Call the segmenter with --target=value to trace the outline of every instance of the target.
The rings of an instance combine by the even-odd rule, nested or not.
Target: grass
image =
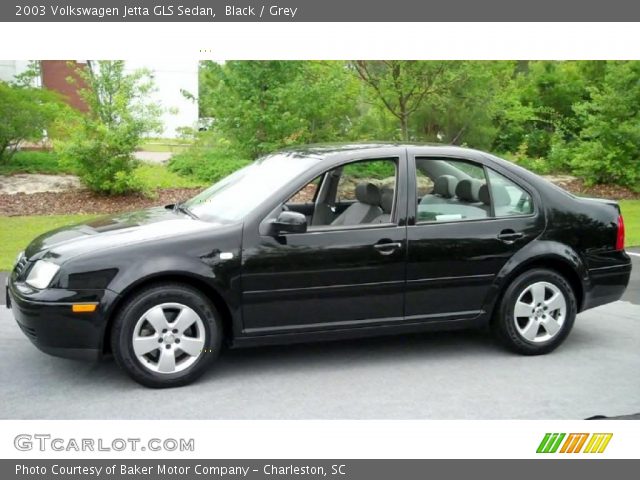
[[[620,203],[625,225],[625,242],[626,246],[640,246],[640,200],[621,200]]]
[[[147,190],[154,190],[158,188],[195,188],[209,186],[210,182],[204,182],[191,177],[183,176],[169,170],[166,166],[157,164],[148,164],[142,163],[136,170],[136,176],[138,176]]]
[[[5,271],[11,269],[18,253],[23,250],[35,237],[50,230],[63,226],[81,222],[97,217],[94,215],[54,215],[50,216],[32,216],[0,217],[0,271]]]
[[[58,157],[54,152],[42,151],[22,151],[14,154],[8,161],[0,162],[0,175],[6,175],[22,173],[59,174],[70,174],[74,173],[72,169],[68,167],[64,167],[59,164]]]

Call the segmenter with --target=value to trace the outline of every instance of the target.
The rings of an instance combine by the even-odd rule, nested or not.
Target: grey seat
[[[481,188],[486,183],[481,180],[475,178],[471,178],[473,179],[470,179],[472,187],[471,188],[471,195],[473,199],[474,202],[481,202],[479,194],[479,192]]]
[[[488,186],[485,184],[480,188],[479,193],[480,201],[484,203],[488,207],[493,203],[494,209],[496,216],[500,216],[509,215],[511,211],[511,198],[508,191],[503,185],[497,184],[492,184],[492,188],[490,193]]]
[[[371,183],[363,183],[357,185],[355,192],[356,202],[351,205],[334,220],[330,225],[355,225],[368,223],[372,223],[372,221],[384,213],[380,206],[381,196],[379,188],[375,185]]]
[[[394,190],[390,189],[383,189],[381,193],[380,206],[383,212],[383,213],[374,219],[372,223],[389,223],[391,220],[391,215],[393,206],[394,196]]]
[[[483,182],[477,179],[463,179],[458,184],[456,188],[456,196],[460,203],[459,210],[463,217],[468,219],[489,217],[490,207],[480,200],[480,192],[484,184]]]

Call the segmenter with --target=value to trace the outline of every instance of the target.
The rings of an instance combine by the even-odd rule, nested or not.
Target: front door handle
[[[378,243],[373,246],[380,254],[385,255],[390,255],[396,250],[402,247],[402,242],[386,242],[384,243]]]
[[[510,229],[505,230],[501,231],[497,238],[505,243],[510,244],[523,237],[524,237],[524,234],[520,232],[516,232]]]

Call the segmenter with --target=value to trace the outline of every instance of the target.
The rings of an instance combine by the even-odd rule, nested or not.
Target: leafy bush
[[[558,171],[549,160],[541,157],[532,157],[527,154],[528,150],[528,145],[524,142],[515,153],[508,153],[502,154],[502,157],[515,163],[526,169],[538,174],[545,175],[545,174],[558,173]]]
[[[142,163],[136,168],[135,173],[136,177],[144,184],[146,189],[150,191],[158,189],[177,188],[195,188],[208,186],[209,182],[200,181],[192,178],[186,177],[170,171],[165,165],[146,163]]]
[[[26,140],[37,141],[43,138],[46,131],[66,108],[55,94],[45,90],[23,86],[13,85],[0,81],[0,161],[7,162],[12,155],[16,152],[20,143]]]
[[[194,178],[202,182],[213,183],[225,177],[250,163],[249,159],[233,150],[226,141],[219,138],[216,134],[205,133],[200,135],[198,140],[191,148],[172,157],[168,166],[170,170],[183,176]]]
[[[570,148],[574,156],[571,163],[574,172],[584,177],[588,183],[612,183],[626,186],[635,190],[640,191],[640,124],[640,62],[613,62],[608,62],[605,76],[602,85],[591,89],[591,100],[575,105],[575,110],[583,120],[583,128],[580,134],[580,141]]]
[[[18,151],[12,157],[10,162],[6,163],[0,163],[0,174],[7,175],[7,174],[28,173],[55,174],[71,174],[75,173],[74,169],[67,166],[63,166],[59,161],[59,157],[55,152],[47,151]]]
[[[110,194],[123,194],[135,192],[147,193],[144,184],[134,172],[138,164],[133,154],[141,142],[144,134],[156,131],[160,128],[159,118],[161,111],[157,106],[147,100],[148,96],[154,89],[152,76],[147,70],[141,70],[131,73],[125,73],[123,61],[100,61],[88,63],[86,68],[78,69],[78,75],[86,83],[86,87],[80,90],[81,95],[89,107],[89,111],[79,119],[72,131],[70,140],[62,144],[62,155],[66,164],[76,166],[83,182],[93,191]]]
[[[65,146],[63,153],[63,164],[77,168],[82,181],[93,191],[111,194],[123,194],[143,191],[143,186],[133,172],[138,164],[132,153],[136,145],[135,140],[127,137],[126,133],[101,127],[91,128],[86,125]]]
[[[378,179],[392,177],[395,175],[395,168],[393,162],[384,160],[378,161],[368,161],[355,163],[348,166],[349,171],[349,175],[355,178],[374,178]]]

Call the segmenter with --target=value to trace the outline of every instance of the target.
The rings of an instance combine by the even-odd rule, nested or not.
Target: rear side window
[[[491,209],[489,196],[484,203],[480,196],[481,189],[487,185],[483,167],[469,162],[448,159],[416,158],[416,166],[417,218],[418,222],[437,222],[460,221],[486,218],[491,215]]]
[[[533,213],[533,203],[529,193],[499,173],[475,163],[456,159],[416,158],[416,182],[417,222],[444,222],[473,220],[487,218],[525,215]]]
[[[491,199],[496,217],[505,217],[510,216],[525,215],[533,213],[533,204],[531,196],[523,189],[505,177],[490,169],[487,169],[488,178],[490,186]],[[486,193],[481,191],[481,196]]]

